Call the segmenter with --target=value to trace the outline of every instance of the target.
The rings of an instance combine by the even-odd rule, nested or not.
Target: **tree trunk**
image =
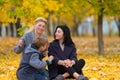
[[[95,27],[92,27],[93,38],[94,37],[96,37],[96,31]]]
[[[3,40],[6,36],[6,28],[3,23],[1,29],[1,34]]]
[[[99,49],[97,50],[99,50],[99,54],[104,54],[104,48],[103,35],[102,29],[103,19],[103,10],[105,9],[101,8],[100,13],[99,15],[98,13],[98,45]],[[102,0],[97,0],[101,3],[102,3]]]
[[[13,23],[11,22],[10,21],[9,25],[11,33],[12,38],[14,33],[13,30]]]
[[[120,38],[120,24],[118,27],[118,35]]]
[[[120,38],[120,18],[117,19],[115,16],[115,21],[117,25],[118,29],[118,35]]]
[[[50,25],[51,27],[51,20],[50,22],[51,18],[50,20],[51,16],[49,12],[48,19],[48,24],[47,31],[47,35],[51,36]]]
[[[13,37],[17,37],[17,31],[15,23],[13,25]]]
[[[85,36],[85,26],[82,26],[81,30],[82,29],[81,31],[81,35],[82,37]]]
[[[21,19],[19,18],[17,18],[17,22],[15,24],[17,32],[16,30],[17,33],[16,34],[17,37],[20,37],[18,29],[22,27],[21,23]]]
[[[57,25],[60,25],[60,16],[57,16]]]
[[[113,36],[112,35],[112,29],[109,25],[109,37]]]
[[[1,34],[2,22],[0,22],[0,37],[1,35]]]
[[[74,24],[73,31],[73,36],[79,36],[78,29],[79,25],[79,21],[77,21],[77,15],[74,15],[74,19],[73,20]]]
[[[10,36],[7,34],[9,34],[8,27],[7,25],[6,28],[6,36]]]
[[[78,37],[79,36],[78,29],[78,25],[75,25],[73,28],[72,33],[73,31],[73,36],[77,36]]]

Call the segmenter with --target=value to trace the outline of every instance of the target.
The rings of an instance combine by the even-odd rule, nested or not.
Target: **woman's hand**
[[[23,40],[19,40],[18,42],[18,46],[22,47],[24,43]]]
[[[75,64],[74,60],[66,59],[68,60],[64,60],[65,64],[65,67],[71,67]]]
[[[75,63],[75,61],[73,60],[67,59],[65,60],[59,60],[58,64],[68,68],[68,67],[72,67]]]
[[[58,63],[58,65],[61,65],[65,67],[65,61],[63,60],[59,60]]]
[[[64,60],[65,64],[65,67],[71,67],[71,60],[67,59],[68,60]]]

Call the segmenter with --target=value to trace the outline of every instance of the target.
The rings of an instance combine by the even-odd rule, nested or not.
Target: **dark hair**
[[[69,45],[73,44],[74,46],[74,44],[71,38],[70,29],[69,30],[68,26],[64,25],[60,25],[58,26],[57,26],[54,33],[54,38],[56,42],[57,40],[55,38],[55,34],[58,28],[62,29],[64,38],[63,43],[63,44],[68,45]]]
[[[47,36],[46,38],[43,34],[42,36],[40,36],[36,38],[33,40],[33,44],[38,48],[45,45],[47,42],[48,44],[48,41]]]

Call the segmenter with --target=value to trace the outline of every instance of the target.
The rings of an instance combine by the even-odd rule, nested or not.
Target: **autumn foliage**
[[[120,64],[119,66],[120,60],[120,42],[119,38],[104,38],[105,50],[105,54],[103,55],[99,55],[97,54],[98,50],[97,45],[97,39],[95,38],[78,38],[74,37],[73,39],[76,45],[77,49],[77,55],[78,59],[82,58],[85,59],[86,63],[85,68],[84,66],[83,71],[84,75],[88,77],[89,79],[90,80],[119,80],[120,78]],[[12,51],[13,47],[17,41],[19,39],[13,38],[7,38],[4,40],[3,40],[0,38],[0,70],[0,80],[17,80],[16,77],[16,71],[19,65],[20,57],[21,56],[20,54],[16,54]],[[50,42],[52,39],[53,38],[49,38]]]

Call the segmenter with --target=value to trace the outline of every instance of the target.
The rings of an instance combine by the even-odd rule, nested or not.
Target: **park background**
[[[120,8],[119,3],[120,5],[120,0],[0,0],[0,80],[17,80],[16,77],[16,71],[19,65],[21,54],[16,54],[13,52],[13,48],[16,43],[21,36],[25,33],[31,30],[32,30],[34,21],[37,17],[45,17],[48,21],[48,23],[46,33],[48,36],[49,41],[53,41],[53,34],[54,30],[57,25],[64,24],[68,25],[71,31],[72,38],[76,45],[77,49],[77,55],[78,59],[82,58],[85,59],[86,63],[85,67],[83,68],[83,72],[85,76],[86,76],[91,80],[120,80],[120,49]]]

